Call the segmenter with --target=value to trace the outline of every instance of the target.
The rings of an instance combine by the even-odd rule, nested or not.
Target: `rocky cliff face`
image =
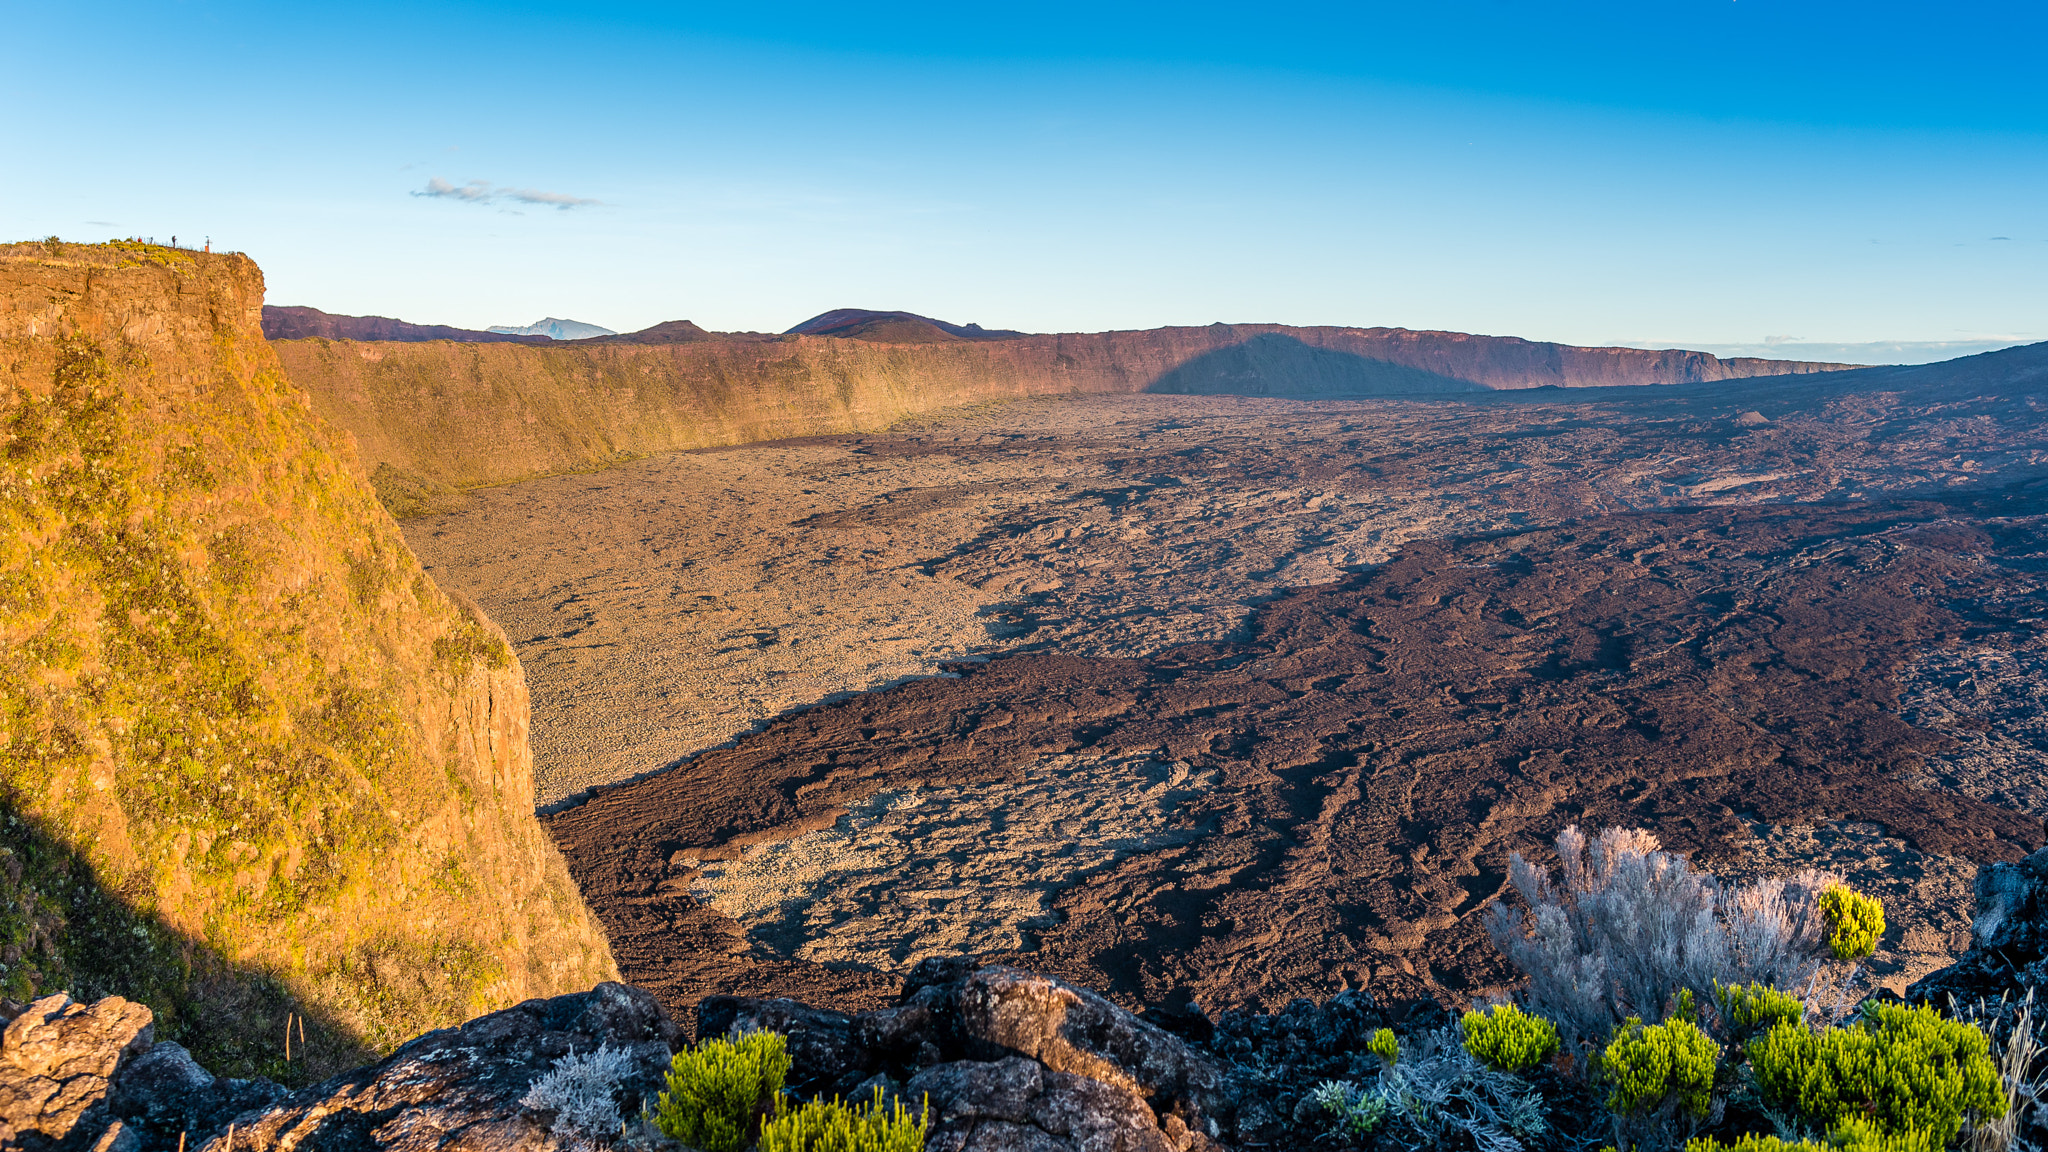
[[[160,1035],[186,1043],[219,1072],[295,1078],[348,1065],[419,1031],[533,996],[587,986],[613,973],[610,953],[533,815],[524,675],[495,627],[428,581],[364,478],[350,446],[285,378],[258,327],[263,279],[251,261],[137,245],[0,246],[0,901],[0,991],[20,1001],[61,988],[87,999],[118,991],[153,1008]],[[282,1062],[287,1025],[293,1027],[294,1063]]]
[[[393,481],[467,487],[597,467],[650,453],[808,435],[880,429],[907,415],[949,406],[1027,396],[1078,393],[1248,394],[1323,397],[1696,382],[1830,370],[1842,366],[1756,360],[1721,360],[1706,353],[1575,347],[1514,339],[1392,329],[1289,328],[1270,324],[896,344],[878,339],[799,335],[777,339],[694,339],[657,345],[613,337],[572,347],[291,340],[274,345],[291,379],[311,395],[318,413],[356,434],[366,465],[394,469]]]

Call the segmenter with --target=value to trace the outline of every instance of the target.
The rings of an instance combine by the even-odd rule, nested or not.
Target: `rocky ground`
[[[1474,923],[1512,850],[1537,851],[1563,823],[1639,822],[1728,872],[1821,862],[1888,897],[1895,926],[1873,974],[1895,987],[1948,960],[1966,928],[1956,904],[1980,861],[2014,858],[2041,842],[2040,753],[2028,736],[2040,521],[2027,484],[2048,473],[2035,403],[2012,390],[1856,392],[1785,383],[1414,402],[1135,397],[1031,401],[946,414],[886,433],[663,456],[609,471],[477,492],[465,513],[407,522],[408,537],[439,581],[473,595],[512,634],[532,678],[541,801],[558,803],[624,780],[550,822],[627,972],[678,1006],[712,993],[791,993],[854,1006],[884,1001],[918,957],[970,946],[1101,988],[1127,1003],[1265,1004],[1366,985],[1384,994],[1467,993],[1506,979]]]

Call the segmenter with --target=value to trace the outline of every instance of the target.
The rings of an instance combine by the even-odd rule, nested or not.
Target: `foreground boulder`
[[[918,965],[894,1006],[851,1015],[780,999],[710,997],[698,1007],[698,1036],[763,1029],[786,1034],[793,1063],[787,1085],[796,1096],[888,1097],[929,1112],[930,1152],[1181,1152],[1285,1143],[1296,1106],[1316,1080],[1369,1074],[1367,1038],[1386,1023],[1430,1027],[1433,1005],[1387,1013],[1363,992],[1343,992],[1320,1008],[1301,1000],[1275,1016],[1227,1013],[1212,1023],[1194,1009],[1136,1015],[1085,989],[1025,970],[954,957]],[[0,1148],[47,1152],[167,1152],[183,1141],[190,1152],[367,1152],[372,1149],[502,1152],[611,1146],[617,1152],[681,1152],[637,1117],[659,1095],[670,1059],[685,1037],[649,992],[608,982],[584,993],[531,1001],[416,1038],[383,1060],[293,1092],[267,1081],[217,1079],[177,1043],[153,1043],[149,1009],[114,998],[88,1007],[54,996],[27,1008],[7,1027],[0,1077]]]
[[[850,1015],[778,999],[711,997],[698,1006],[699,1036],[763,1028],[787,1034],[793,1061],[790,1083],[802,1094],[867,1098],[878,1087],[915,1107],[929,1103],[933,1152],[1180,1150],[1271,1144],[1287,1139],[1288,1120],[1301,1096],[1319,1079],[1369,1073],[1378,1063],[1364,1048],[1372,1031],[1393,1021],[1365,992],[1343,992],[1321,1008],[1300,1000],[1276,1017],[1229,1013],[1212,1023],[1193,1010],[1135,1015],[1088,990],[1019,969],[954,958],[925,961],[913,971],[896,1006]],[[1430,1006],[1394,1014],[1411,1025],[1429,1020]]]
[[[87,1007],[60,995],[32,1003],[8,1024],[0,1050],[0,1148],[30,1152],[153,1152],[181,1147],[218,1152],[242,1152],[295,1148],[316,1152],[366,1152],[371,1149],[538,1150],[572,1147],[615,1134],[568,1130],[554,1111],[522,1103],[534,1085],[571,1053],[610,1052],[609,1074],[586,1087],[609,1099],[619,1116],[631,1116],[654,1097],[682,1033],[648,992],[607,982],[588,992],[526,1003],[419,1037],[379,1062],[294,1092],[266,1080],[229,1080],[208,1074],[178,1043],[154,1043],[150,1009],[113,997]]]
[[[303,1148],[317,1152],[367,1152],[372,1149],[430,1149],[487,1151],[570,1147],[613,1134],[557,1131],[557,1115],[522,1104],[533,1085],[573,1052],[588,1055],[601,1049],[625,1051],[625,1074],[593,1089],[611,1094],[619,1116],[632,1116],[653,1099],[682,1034],[649,992],[610,981],[588,992],[532,1001],[416,1038],[382,1061],[292,1093],[265,1108],[235,1117],[232,1148],[238,1152]],[[224,1131],[198,1146],[204,1152],[226,1152],[229,1146]]]

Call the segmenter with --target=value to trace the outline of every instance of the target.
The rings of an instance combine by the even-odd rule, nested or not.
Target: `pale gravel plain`
[[[1122,657],[1233,635],[1256,605],[1289,588],[1329,582],[1384,560],[1406,542],[1637,508],[1861,497],[1948,489],[2037,467],[2042,458],[2032,402],[1989,400],[1904,407],[1850,396],[1815,414],[1738,419],[1748,404],[1706,417],[1731,434],[1726,451],[1673,453],[1608,428],[1592,405],[1127,396],[1039,400],[939,413],[877,435],[665,455],[606,470],[474,492],[466,511],[405,522],[408,539],[438,581],[473,596],[513,639],[530,678],[538,804],[559,804],[592,787],[633,779],[756,729],[777,714],[942,670],[944,663],[1023,649]],[[900,967],[907,957],[1025,935],[1048,893],[1147,843],[1167,807],[1070,830],[1074,859],[1044,858],[1046,828],[1024,827],[981,863],[954,843],[985,841],[1033,802],[1070,814],[1087,803],[1040,780],[1037,793],[879,797],[837,829],[764,846],[703,876],[704,893],[781,954]],[[2038,698],[2048,653],[1931,653],[1906,676],[1907,718],[1962,738],[1923,781],[2042,813],[2048,720]],[[1894,928],[1869,975],[1898,988],[1966,945],[1971,863],[1922,854],[1868,824],[1758,830],[1752,860],[1737,872],[1829,867],[1888,899]],[[892,870],[974,913],[909,919],[901,931],[856,923],[884,902]],[[854,821],[917,832],[881,856]],[[989,864],[1029,859],[1032,880],[1020,884]],[[1522,430],[1507,448],[1472,446],[1507,429]],[[1698,428],[1697,412],[1645,419]],[[835,897],[820,878],[859,876]]]
[[[546,807],[591,787],[634,778],[741,735],[788,710],[941,670],[942,663],[1034,645],[1085,655],[1128,656],[1231,634],[1256,603],[1290,587],[1329,582],[1386,557],[1408,539],[1512,525],[1513,510],[1403,487],[1363,492],[1304,484],[1278,489],[1201,482],[1232,467],[1221,451],[1181,486],[1161,487],[1115,473],[1103,461],[1138,440],[1149,451],[1209,451],[1208,440],[1326,435],[1339,422],[1296,403],[1225,398],[1127,397],[1113,401],[1025,402],[938,422],[971,452],[876,458],[836,444],[778,444],[660,456],[589,475],[561,476],[475,492],[464,512],[405,521],[407,538],[436,580],[471,595],[513,640],[533,693],[537,804]],[[992,454],[1028,434],[1043,451]],[[1018,615],[1029,615],[1036,631],[1019,637]]]

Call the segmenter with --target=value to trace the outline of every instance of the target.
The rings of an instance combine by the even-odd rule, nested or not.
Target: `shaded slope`
[[[164,1037],[186,1039],[221,1072],[306,1075],[277,1061],[286,1011],[307,1016],[313,1072],[344,1066],[419,1031],[536,995],[584,987],[614,971],[604,942],[533,816],[525,677],[494,626],[432,585],[364,480],[346,437],[312,414],[259,333],[262,275],[248,259],[133,245],[32,245],[0,246],[0,666],[0,799],[14,867],[0,873],[5,931],[7,994],[22,998],[63,988],[85,998],[117,992],[148,1000]]]

